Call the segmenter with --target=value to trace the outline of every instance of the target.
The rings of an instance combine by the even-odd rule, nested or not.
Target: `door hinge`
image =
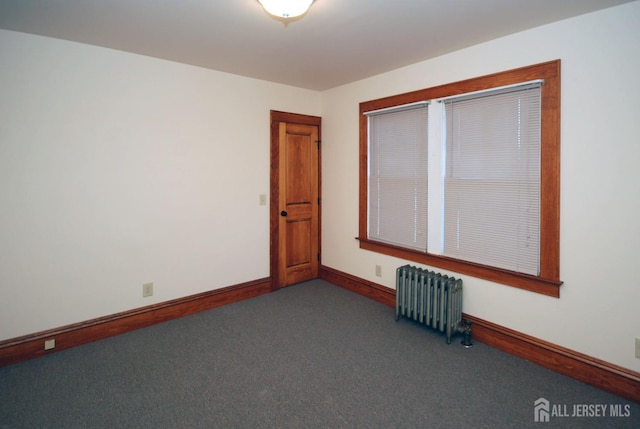
[[[321,199],[319,197],[318,199],[318,205],[322,204],[321,203]]]
[[[317,260],[320,261],[321,260],[320,255],[318,252],[317,256]]]
[[[321,141],[322,140],[316,140],[317,145],[318,149],[320,149]]]

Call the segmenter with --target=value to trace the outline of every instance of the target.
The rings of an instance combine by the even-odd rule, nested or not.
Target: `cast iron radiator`
[[[431,327],[446,334],[447,345],[451,343],[451,337],[455,334],[465,332],[471,328],[462,328],[462,280],[435,272],[409,265],[398,267],[396,273],[396,322],[400,316],[404,316]]]

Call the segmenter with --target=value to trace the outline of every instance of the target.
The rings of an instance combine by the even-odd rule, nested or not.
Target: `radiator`
[[[396,269],[396,321],[402,316],[412,319],[446,334],[447,345],[451,343],[451,338],[454,334],[466,332],[462,325],[462,280],[435,272],[408,265]]]

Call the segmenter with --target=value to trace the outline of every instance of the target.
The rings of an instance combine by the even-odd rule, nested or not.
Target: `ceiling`
[[[388,71],[506,35],[574,16],[629,2],[631,0],[316,0],[305,17],[286,25],[267,15],[256,0],[0,0],[0,28],[58,38],[160,58],[264,80],[315,90],[324,90]]]

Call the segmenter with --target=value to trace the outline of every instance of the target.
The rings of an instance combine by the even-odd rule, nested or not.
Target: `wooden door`
[[[272,204],[277,205],[277,210],[272,210],[272,216],[277,216],[277,221],[272,218],[272,225],[277,222],[277,245],[275,257],[277,261],[274,267],[278,272],[274,277],[274,287],[277,288],[319,277],[320,253],[320,242],[319,153],[319,125],[286,121],[277,121],[273,124],[277,131],[271,138],[277,137],[277,150],[271,152],[277,152],[277,166],[277,200],[272,198]]]

